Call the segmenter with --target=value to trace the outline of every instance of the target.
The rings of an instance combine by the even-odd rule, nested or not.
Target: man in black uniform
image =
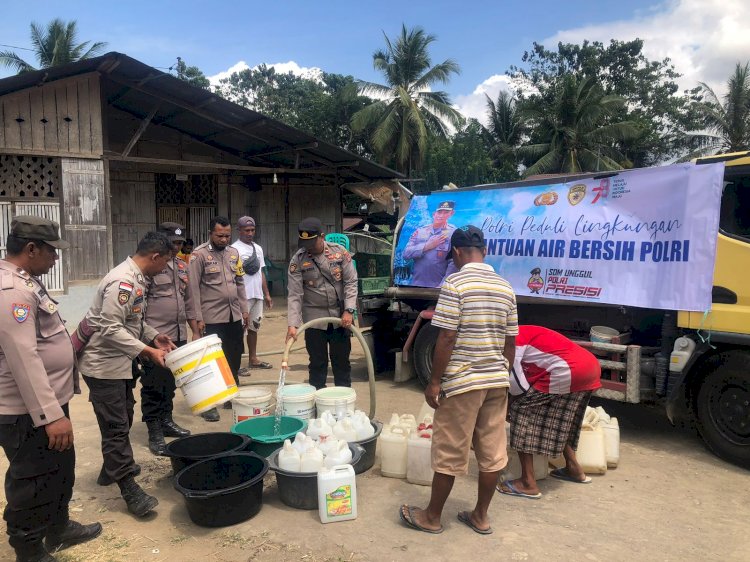
[[[68,404],[74,393],[80,393],[74,363],[73,347],[55,303],[37,277],[50,271],[58,257],[56,250],[70,247],[59,236],[57,223],[39,217],[19,216],[13,220],[7,243],[7,258],[0,261],[0,443],[10,463],[5,480],[7,505],[4,512],[10,544],[15,549],[17,562],[55,562],[51,552],[90,540],[101,533],[101,524],[82,525],[69,519],[69,505],[75,478],[75,457],[73,428],[69,416]]]
[[[173,257],[162,271],[147,281],[145,322],[156,330],[169,336],[179,348],[187,343],[187,324],[186,307],[190,305],[190,294],[188,290],[188,264],[177,256],[185,242],[183,226],[173,222],[165,222],[160,225],[158,231],[166,235],[173,246]],[[164,455],[166,451],[165,437],[182,437],[190,435],[190,431],[177,425],[173,419],[173,402],[175,391],[175,380],[171,371],[150,361],[144,361],[144,373],[141,379],[141,406],[143,421],[147,424],[150,450],[154,455]]]

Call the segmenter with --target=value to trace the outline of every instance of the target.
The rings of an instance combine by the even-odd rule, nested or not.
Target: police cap
[[[18,238],[42,241],[57,249],[65,249],[70,248],[70,244],[60,238],[58,223],[42,217],[26,215],[20,215],[13,218],[11,225],[11,229],[10,234]]]
[[[170,242],[180,241],[185,242],[186,238],[185,237],[184,227],[178,223],[172,222],[164,222],[159,225],[158,231],[166,235]]]
[[[438,205],[437,210],[448,210],[453,211],[455,208],[455,201],[443,201]]]

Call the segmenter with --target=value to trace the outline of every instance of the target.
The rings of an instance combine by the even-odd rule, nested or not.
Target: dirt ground
[[[747,560],[750,541],[746,530],[750,515],[748,472],[720,461],[705,450],[691,431],[672,428],[659,407],[601,402],[609,413],[619,417],[622,438],[620,467],[584,486],[547,479],[540,481],[543,498],[536,501],[496,495],[490,510],[495,533],[480,537],[455,519],[458,511],[471,508],[475,499],[476,467],[474,462],[468,476],[458,479],[444,511],[444,534],[430,535],[405,528],[399,521],[397,507],[404,502],[425,506],[430,488],[380,476],[378,459],[372,470],[357,477],[358,519],[322,526],[316,512],[295,510],[280,503],[273,473],[266,475],[262,512],[245,523],[222,529],[201,528],[191,523],[180,494],[173,489],[169,459],[153,457],[146,447],[146,425],[137,420],[131,433],[137,462],[144,467],[138,481],[161,501],[154,515],[139,521],[128,514],[116,486],[100,487],[95,482],[101,463],[99,431],[85,393],[73,400],[71,410],[76,437],[77,475],[70,516],[82,522],[101,521],[105,533],[95,541],[56,554],[60,561],[138,561],[213,560],[226,561],[277,560],[302,561],[459,560],[468,557],[478,560]],[[417,414],[422,402],[421,387],[414,381],[397,385],[386,375],[377,381],[377,418],[387,420],[392,412]],[[229,430],[231,415],[223,410],[221,423],[209,424],[190,414],[179,392],[175,400],[175,420],[195,432]],[[274,311],[265,321],[260,336],[260,351],[281,348],[286,327],[284,314]],[[360,410],[369,408],[365,363],[355,341],[353,354],[355,386]],[[306,354],[293,354],[289,379],[302,381],[306,376]],[[250,380],[274,378],[277,371],[255,371]],[[0,560],[13,560],[11,550],[5,541],[0,547]],[[0,472],[7,470],[7,461],[1,455]],[[278,367],[280,355],[269,358]],[[4,505],[4,493],[0,492],[0,505]]]

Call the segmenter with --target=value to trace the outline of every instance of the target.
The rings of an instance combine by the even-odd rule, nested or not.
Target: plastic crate
[[[382,294],[390,284],[390,276],[386,277],[372,277],[359,279],[359,295],[371,295]]]

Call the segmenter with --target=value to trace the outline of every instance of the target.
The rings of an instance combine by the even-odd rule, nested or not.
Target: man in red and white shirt
[[[510,425],[510,447],[518,452],[522,468],[521,478],[501,483],[498,489],[501,493],[534,499],[542,497],[533,474],[533,455],[564,456],[567,465],[550,473],[553,477],[579,483],[588,483],[592,480],[585,475],[575,456],[583,418],[592,392],[600,387],[601,368],[595,356],[559,333],[541,326],[521,325],[516,340],[516,352],[511,379],[511,395],[516,396],[509,409]]]

